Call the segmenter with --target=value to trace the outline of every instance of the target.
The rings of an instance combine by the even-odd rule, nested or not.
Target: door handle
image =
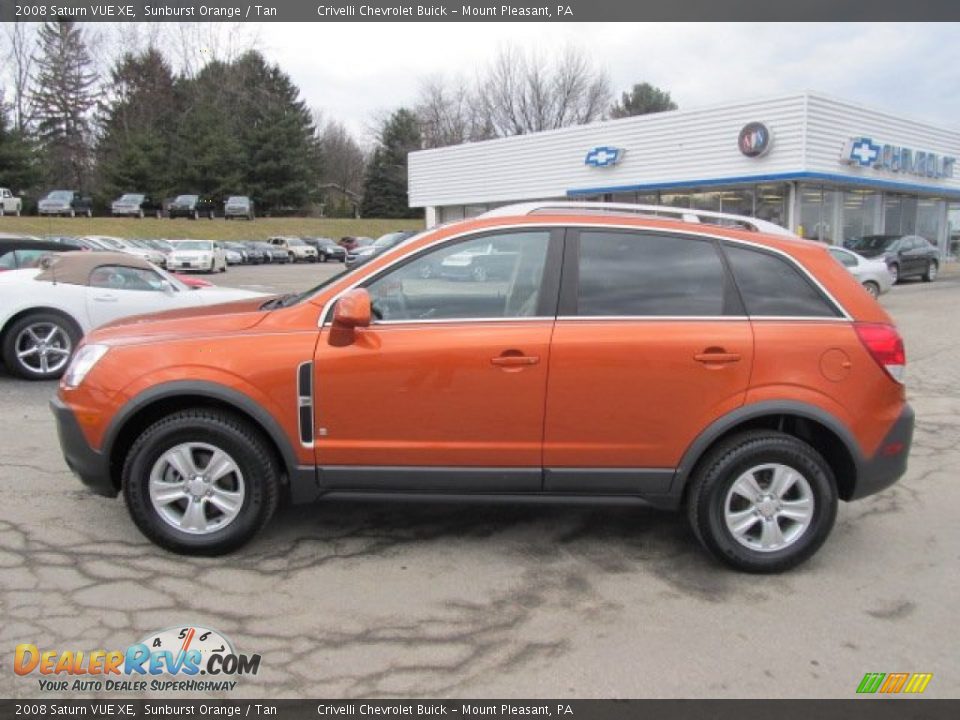
[[[491,359],[491,364],[501,367],[516,367],[531,366],[539,363],[540,359],[538,356],[532,356],[516,355],[512,354],[508,355],[505,354]]]
[[[721,350],[719,351],[707,351],[700,353],[694,355],[694,359],[698,362],[706,364],[727,364],[741,361],[741,355],[737,353],[729,353]]]
[[[100,295],[94,297],[94,300],[100,302],[117,302],[118,299],[117,296],[111,295]]]

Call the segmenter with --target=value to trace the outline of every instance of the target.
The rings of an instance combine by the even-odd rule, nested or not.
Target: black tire
[[[938,273],[938,262],[931,260],[928,264],[925,272],[922,278],[924,282],[932,282],[936,280]]]
[[[199,212],[195,210],[192,216],[193,220],[198,220],[199,218]]]
[[[757,430],[736,435],[723,441],[710,451],[697,466],[687,498],[688,519],[697,538],[712,555],[734,568],[751,573],[775,573],[787,570],[803,562],[816,552],[830,533],[836,517],[838,498],[833,472],[821,455],[809,445],[790,435],[772,430]],[[727,527],[724,512],[730,489],[740,476],[753,467],[768,463],[783,464],[799,473],[807,483],[813,497],[813,511],[808,527],[781,550],[756,551],[738,541]]]
[[[10,325],[5,332],[2,341],[2,352],[4,363],[9,372],[21,378],[32,380],[50,380],[58,378],[65,372],[68,362],[52,371],[44,373],[25,364],[17,355],[17,344],[21,334],[32,325],[56,325],[68,339],[70,344],[68,359],[72,356],[83,334],[78,324],[67,316],[49,312],[32,312],[22,317]]]
[[[122,486],[124,498],[133,521],[146,537],[165,549],[182,554],[213,556],[226,554],[244,545],[265,526],[276,510],[279,496],[279,469],[272,452],[260,432],[243,419],[224,411],[208,409],[190,409],[171,414],[147,428],[133,444],[126,456],[122,472]],[[224,451],[234,460],[243,477],[244,497],[239,511],[233,521],[223,527],[202,535],[184,532],[163,519],[151,502],[149,488],[150,473],[154,465],[163,454],[176,445],[188,442],[206,443]]]
[[[211,210],[209,213],[209,219],[211,220],[215,220],[216,216],[215,215],[215,211]]]
[[[897,284],[901,279],[900,268],[897,263],[893,263],[889,265],[889,270],[893,280],[893,284]]]
[[[876,282],[867,280],[863,284],[864,289],[873,297],[878,299],[880,292],[879,286]]]

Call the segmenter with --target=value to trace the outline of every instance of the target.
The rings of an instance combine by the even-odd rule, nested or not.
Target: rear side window
[[[626,232],[582,231],[580,237],[577,314],[581,316],[721,316],[724,311],[724,269],[718,253],[712,242],[695,239]]]
[[[752,316],[824,317],[837,317],[841,314],[805,276],[788,261],[771,253],[725,243],[725,249],[748,314]]]

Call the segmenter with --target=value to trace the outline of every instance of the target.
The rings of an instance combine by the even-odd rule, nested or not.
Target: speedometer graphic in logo
[[[204,667],[213,654],[228,655],[235,655],[233,645],[223,634],[213,629],[201,626],[181,626],[170,628],[149,634],[140,641],[144,645],[152,652],[169,651],[176,657],[191,651],[199,651],[201,660],[197,665]]]

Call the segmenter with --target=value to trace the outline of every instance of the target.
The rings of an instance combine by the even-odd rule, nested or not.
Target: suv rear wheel
[[[772,573],[786,570],[804,561],[817,550],[829,534],[835,521],[838,498],[832,470],[816,450],[795,437],[775,431],[751,431],[731,437],[715,447],[698,467],[688,498],[688,518],[698,539],[716,557],[737,569],[758,573]]]
[[[270,449],[260,433],[243,420],[228,412],[204,409],[192,409],[174,413],[158,421],[141,434],[127,454],[122,471],[123,493],[130,513],[138,528],[152,541],[176,553],[203,555],[222,555],[248,542],[268,521],[276,509],[279,492],[279,471]]]

